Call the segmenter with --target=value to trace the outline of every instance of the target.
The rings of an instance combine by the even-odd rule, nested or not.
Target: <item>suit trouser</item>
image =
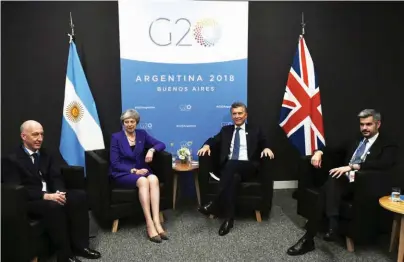
[[[28,210],[30,217],[42,219],[45,229],[51,240],[52,244],[56,247],[58,254],[58,259],[62,260],[72,256],[72,248],[82,249],[88,247],[89,243],[89,222],[87,198],[84,190],[68,190],[66,193],[66,204],[63,206],[54,201],[48,200],[42,200],[32,201],[28,203]]]
[[[335,217],[333,218],[338,218],[339,214],[340,204],[342,199],[352,197],[353,193],[353,188],[354,184],[349,182],[348,178],[344,174],[338,178],[334,178],[331,176],[329,176],[326,182],[321,189],[319,197],[316,204],[315,211],[309,219],[307,225],[307,232],[309,236],[314,237],[318,231],[318,227],[323,217],[324,212],[328,218]]]
[[[234,216],[236,201],[236,197],[238,188],[241,182],[249,180],[251,177],[256,175],[257,168],[250,161],[228,160],[225,164],[221,170],[220,180],[219,185],[219,191],[217,196],[214,202],[219,205],[225,217],[229,218],[233,218]]]

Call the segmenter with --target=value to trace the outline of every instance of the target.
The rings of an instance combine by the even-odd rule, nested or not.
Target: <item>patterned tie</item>
[[[241,128],[239,127],[237,127],[234,139],[233,153],[232,154],[231,160],[238,160],[239,158],[240,142],[240,137],[239,132]]]
[[[358,164],[362,162],[361,159],[361,158],[365,151],[366,145],[368,143],[368,139],[365,138],[363,142],[359,145],[352,160],[352,164]]]

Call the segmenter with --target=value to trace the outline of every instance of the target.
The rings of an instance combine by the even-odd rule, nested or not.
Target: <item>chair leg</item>
[[[164,223],[164,216],[163,212],[160,212],[159,214],[160,222],[163,223]]]
[[[393,221],[391,236],[390,243],[389,252],[392,252],[393,248],[394,248],[397,241],[399,237],[400,227],[400,217],[397,215],[396,215]]]
[[[255,213],[257,222],[262,222],[261,213],[259,210],[256,210]]]
[[[354,242],[352,238],[348,237],[346,237],[346,244],[348,252],[354,252]]]
[[[32,262],[38,262],[38,257],[34,257],[31,261]]]
[[[112,229],[112,233],[116,233],[118,229],[119,219],[115,219],[113,222]]]

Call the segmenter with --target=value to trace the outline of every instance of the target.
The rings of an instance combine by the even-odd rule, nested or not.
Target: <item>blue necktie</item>
[[[365,138],[363,142],[359,145],[352,160],[352,164],[358,164],[362,162],[361,159],[361,158],[365,151],[366,145],[368,141],[369,140]]]
[[[233,151],[231,159],[234,160],[238,160],[239,158],[240,142],[240,137],[239,132],[241,128],[237,126],[235,135],[234,140],[234,142]]]

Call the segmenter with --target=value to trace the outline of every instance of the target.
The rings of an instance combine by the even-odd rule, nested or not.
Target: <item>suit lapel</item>
[[[368,151],[368,155],[372,157],[375,155],[378,155],[381,151],[382,147],[382,143],[383,144],[381,139],[380,134],[379,135]]]
[[[39,178],[36,168],[32,162],[32,161],[31,157],[27,154],[23,148],[21,147],[17,154],[17,162],[22,164],[22,168],[24,169],[31,175]]]
[[[121,131],[120,142],[122,148],[124,153],[125,153],[125,155],[129,156],[133,155],[133,152],[129,144],[129,142],[126,136],[124,131]]]
[[[249,146],[253,145],[251,140],[253,136],[252,136],[248,133],[251,132],[251,129],[248,124],[246,124],[246,128],[245,132],[246,136],[246,142],[247,154],[250,160],[251,157],[250,152],[253,152],[251,151]]]
[[[226,148],[227,152],[226,150],[226,155],[228,155],[230,151],[230,148],[233,135],[234,131],[234,125],[231,125],[228,129],[227,127],[227,132],[225,134],[226,137],[225,138],[226,143],[224,148]]]

